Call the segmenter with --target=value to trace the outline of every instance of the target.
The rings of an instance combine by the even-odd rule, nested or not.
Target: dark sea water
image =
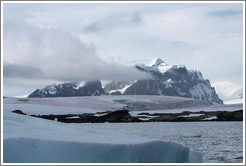
[[[118,132],[132,135],[136,135],[141,137],[145,137],[174,142],[181,144],[199,152],[203,154],[203,163],[243,163],[243,122],[149,122],[147,123],[118,123],[88,124],[92,127],[100,129],[112,130]]]

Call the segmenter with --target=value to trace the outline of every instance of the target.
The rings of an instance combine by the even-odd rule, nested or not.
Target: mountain
[[[217,82],[213,82],[212,86],[215,87],[216,91],[216,92],[220,98],[224,101],[232,99],[232,98],[235,98],[235,96],[233,97],[233,93],[236,93],[236,91],[240,91],[241,88],[241,92],[238,92],[242,94],[243,92],[242,86],[238,83],[236,83],[229,81],[219,81]]]
[[[204,100],[212,104],[223,104],[223,102],[217,95],[215,90],[207,79],[205,80],[200,72],[196,70],[189,70],[183,65],[169,65],[160,58],[155,58],[149,65],[141,64],[136,65],[136,68],[141,71],[148,73],[150,75],[150,79],[138,80],[133,83],[128,83],[125,87],[121,87],[117,89],[111,88],[113,89],[107,89],[108,92],[113,92],[113,94],[136,95],[156,95],[177,96],[197,99]],[[120,82],[114,82],[114,84],[120,84]]]
[[[111,82],[105,85],[103,89],[100,81],[87,82],[82,84],[76,83],[68,83],[56,85],[51,85],[46,87],[42,89],[38,89],[28,96],[30,97],[52,97],[79,96],[86,96],[107,94],[114,95],[158,95],[175,96],[191,98],[203,100],[211,104],[223,104],[223,102],[217,95],[215,90],[207,79],[205,80],[200,72],[196,70],[189,70],[183,65],[170,65],[165,62],[159,58],[155,58],[151,63],[147,65],[143,64],[137,64],[135,67],[140,71],[147,73],[150,77],[147,79],[132,81],[125,81]]]
[[[243,103],[244,99],[243,101],[243,88],[241,88],[239,89],[232,94],[231,96],[226,99],[225,104],[234,104]]]
[[[243,88],[241,88],[239,89],[232,94],[229,98],[232,99],[243,99]]]
[[[59,85],[53,84],[45,87],[45,88],[36,90],[27,97],[59,97],[78,96],[96,96],[100,95],[105,94],[100,81],[90,81],[92,82],[78,83],[71,83],[57,84]]]

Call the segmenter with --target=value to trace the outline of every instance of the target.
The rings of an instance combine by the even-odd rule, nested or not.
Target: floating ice
[[[202,157],[201,153],[195,152],[180,144],[142,137],[133,136],[108,130],[91,128],[88,124],[68,124],[17,114],[11,112],[13,108],[17,109],[24,104],[13,102],[14,103],[9,102],[8,104],[4,103],[3,110],[3,162],[6,163],[171,163],[194,162],[202,162]],[[30,114],[33,109],[41,106],[42,105],[30,104],[25,104],[31,106],[29,107],[21,107]],[[52,108],[53,109],[57,108],[58,110],[62,107],[46,106],[47,111]],[[68,111],[71,107],[67,107]]]
[[[131,144],[119,144],[97,143],[76,142],[60,141],[53,141],[40,139],[22,138],[15,138],[11,139],[5,139],[3,142],[4,159],[4,163],[172,163],[195,162],[202,162],[202,157],[200,153],[194,151],[190,151],[189,148],[183,146],[175,143],[159,141]]]
[[[196,133],[190,132],[185,133],[181,134],[182,137],[201,137],[202,135],[202,133],[198,133],[194,132]]]

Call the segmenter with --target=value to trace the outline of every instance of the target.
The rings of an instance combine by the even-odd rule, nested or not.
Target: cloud
[[[95,21],[97,22],[94,22],[89,25],[84,29],[86,33],[87,32],[97,32],[101,31],[102,27],[103,26],[99,24],[103,24],[99,21]]]
[[[208,14],[212,16],[226,17],[231,16],[238,15],[243,13],[242,10],[221,10],[217,11],[209,12]]]
[[[143,19],[139,12],[135,12],[132,16],[131,20],[133,24],[137,25],[140,24],[144,23]]]
[[[62,81],[67,81],[71,82],[76,81],[104,79],[109,80],[134,80],[144,78],[146,75],[133,68],[113,63],[108,63],[104,61],[96,55],[96,46],[83,44],[77,37],[66,32],[53,29],[42,29],[25,24],[6,23],[4,30],[4,34],[3,38],[4,44],[4,53],[3,57],[4,63],[4,78],[19,79],[21,78],[29,80],[38,79]]]
[[[143,23],[143,20],[139,12],[134,12],[133,14],[129,15],[115,15],[98,20],[93,22],[84,28],[84,31],[87,32],[95,33],[100,32],[108,32],[108,31],[113,29],[125,27],[124,28],[134,27]]]
[[[42,77],[43,74],[41,70],[35,67],[31,66],[25,66],[25,65],[23,66],[11,64],[4,64],[3,67],[3,77],[8,78],[24,78],[33,79],[37,78]]]

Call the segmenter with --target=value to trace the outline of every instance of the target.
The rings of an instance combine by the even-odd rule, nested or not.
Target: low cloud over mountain
[[[144,74],[131,67],[126,66],[113,63],[107,63],[97,56],[96,49],[92,44],[90,45],[83,43],[76,37],[66,32],[52,29],[43,29],[25,24],[20,24],[6,23],[4,29],[4,58],[3,73],[5,79],[25,79],[26,81],[30,81],[34,79],[38,79],[64,81],[70,81],[93,80],[101,79],[110,80],[133,80],[146,77]]]

